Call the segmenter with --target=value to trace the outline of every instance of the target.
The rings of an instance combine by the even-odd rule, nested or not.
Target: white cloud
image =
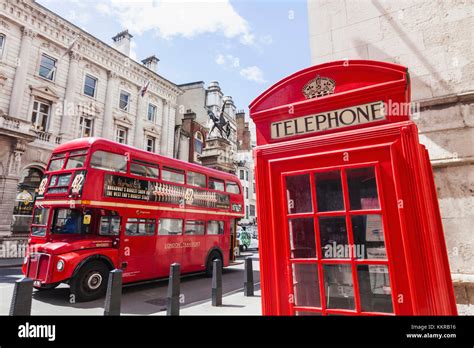
[[[221,54],[218,54],[215,60],[217,64],[225,67],[231,69],[240,67],[240,61],[238,57],[234,57],[233,55],[229,54],[225,55]]]
[[[262,44],[269,45],[273,43],[273,39],[271,35],[263,35],[265,36],[261,36],[259,40]]]
[[[250,81],[253,81],[259,83],[265,83],[266,81],[263,77],[263,72],[259,67],[255,66],[249,66],[251,67],[244,68],[240,70],[240,75],[246,79]]]
[[[108,0],[108,3],[101,2],[96,8],[99,12],[117,19],[121,25],[136,36],[148,31],[153,31],[160,37],[167,39],[178,37],[191,38],[204,33],[220,33],[227,38],[238,38],[241,43],[247,45],[254,45],[255,37],[251,32],[248,22],[236,12],[229,0],[152,0]]]

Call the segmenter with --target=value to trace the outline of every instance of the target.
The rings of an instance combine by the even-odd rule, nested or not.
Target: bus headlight
[[[63,260],[59,260],[57,263],[56,267],[58,271],[62,271],[64,268],[64,262]]]

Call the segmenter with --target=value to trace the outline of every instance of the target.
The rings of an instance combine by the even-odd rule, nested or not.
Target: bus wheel
[[[216,260],[221,260],[221,264],[223,265],[223,261],[221,256],[219,252],[215,251],[212,251],[207,260],[207,262],[205,272],[207,277],[212,277],[213,267],[213,261]]]
[[[94,300],[104,296],[107,288],[107,286],[109,271],[108,267],[102,262],[98,261],[94,261],[88,263],[82,267],[72,281],[70,287],[71,287],[71,291],[74,295],[77,302],[82,302]]]

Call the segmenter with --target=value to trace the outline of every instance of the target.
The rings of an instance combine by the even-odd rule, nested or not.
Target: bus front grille
[[[39,253],[32,253],[28,259],[28,265],[26,275],[29,278],[43,282],[47,281],[50,262],[51,257],[49,254]]]

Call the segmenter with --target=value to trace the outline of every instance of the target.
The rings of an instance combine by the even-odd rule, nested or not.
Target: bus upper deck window
[[[231,181],[227,181],[226,184],[226,192],[232,193],[235,194],[240,194],[240,190],[238,184],[235,182]]]
[[[205,188],[206,186],[206,175],[199,173],[191,171],[188,171],[187,174],[187,184],[190,185]]]
[[[219,179],[213,178],[209,178],[209,187],[207,188],[221,191],[225,191],[224,181]]]
[[[153,178],[159,178],[159,170],[158,166],[150,163],[137,160],[132,160],[130,167],[130,173],[135,175]]]
[[[69,157],[65,167],[65,169],[71,169],[80,168],[84,167],[87,153],[87,150],[75,150],[77,151],[72,151],[69,153]]]
[[[167,167],[163,167],[162,174],[162,179],[168,181],[183,184],[185,183],[185,178],[184,171],[182,170]]]
[[[48,167],[47,171],[52,171],[61,170],[64,164],[65,160],[65,153],[60,153],[62,154],[54,154],[51,156],[51,160]]]
[[[125,173],[127,168],[127,157],[123,155],[98,150],[93,153],[90,164],[92,168],[100,169],[104,170],[117,172],[121,172]]]

